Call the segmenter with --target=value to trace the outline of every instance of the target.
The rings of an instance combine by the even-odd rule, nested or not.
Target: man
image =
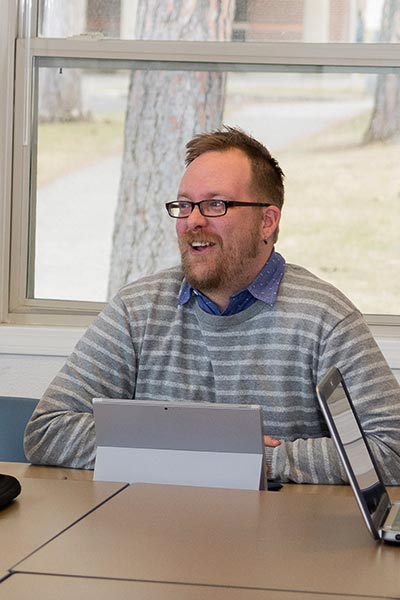
[[[353,395],[360,418],[387,483],[400,483],[400,389],[358,310],[337,289],[300,267],[287,264],[274,249],[283,201],[283,172],[265,147],[239,129],[227,129],[197,136],[187,146],[187,166],[175,201],[166,204],[170,216],[174,218],[183,265],[140,280],[123,288],[93,323],[43,397],[26,429],[25,452],[32,462],[92,469],[95,457],[95,435],[92,408],[93,397],[257,403],[263,407],[266,454],[269,478],[285,481],[339,483],[346,479],[316,401],[315,385],[333,364],[340,368]]]

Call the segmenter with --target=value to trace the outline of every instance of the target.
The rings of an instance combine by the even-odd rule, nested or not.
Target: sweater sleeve
[[[134,394],[136,371],[136,354],[133,344],[127,312],[122,301],[117,296],[105,309],[88,329],[61,370],[49,386],[34,412],[25,432],[25,454],[32,463],[78,468],[93,468],[96,452],[94,423],[92,401],[94,397],[123,398],[132,398]]]
[[[370,446],[386,484],[393,485],[400,485],[400,387],[361,315],[356,310],[339,323],[321,343],[318,362],[314,375],[315,385],[332,366],[338,366],[349,389],[359,418],[367,437]],[[278,448],[266,448],[266,458],[269,478],[302,483],[340,484],[348,481],[332,439],[328,437],[302,439],[300,434],[297,440],[283,442]]]

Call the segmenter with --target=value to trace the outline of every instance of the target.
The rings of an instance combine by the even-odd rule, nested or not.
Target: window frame
[[[9,269],[10,253],[11,194],[12,188],[11,178],[12,172],[12,147],[13,125],[13,106],[14,92],[13,88],[14,78],[14,42],[17,32],[18,15],[17,10],[17,1],[13,3],[9,2],[2,5],[0,11],[0,77],[5,84],[3,101],[0,105],[0,234],[0,322],[6,320],[8,312]]]
[[[106,303],[32,299],[26,297],[28,258],[30,188],[34,178],[30,171],[31,151],[30,142],[24,143],[24,115],[32,114],[28,85],[33,83],[33,60],[43,57],[76,61],[78,66],[79,60],[110,60],[117,69],[133,60],[137,68],[141,65],[156,68],[208,68],[226,70],[280,70],[285,67],[314,72],[323,68],[337,71],[352,72],[373,67],[386,68],[400,67],[399,44],[366,43],[240,42],[200,42],[93,39],[83,36],[76,38],[46,38],[33,36],[27,39],[20,32],[16,45],[16,56],[10,49],[6,57],[8,89],[5,108],[0,114],[0,133],[4,131],[6,156],[0,163],[0,175],[4,175],[0,200],[2,241],[1,245],[0,302],[0,322],[19,325],[87,326]],[[367,322],[380,334],[395,331],[400,336],[400,315],[366,315]],[[14,23],[15,39],[17,30],[16,21],[17,1],[9,6],[9,17]],[[14,149],[12,163],[10,158],[12,140]],[[12,35],[12,26],[8,31],[9,40]],[[13,76],[15,60],[15,90]]]

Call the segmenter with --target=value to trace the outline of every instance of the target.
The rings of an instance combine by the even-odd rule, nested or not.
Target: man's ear
[[[278,229],[281,215],[281,211],[276,205],[272,205],[264,209],[263,216],[263,232],[264,240],[269,238],[273,236],[274,232]]]

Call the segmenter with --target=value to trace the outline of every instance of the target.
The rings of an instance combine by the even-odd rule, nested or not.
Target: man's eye
[[[209,200],[209,205],[211,208],[215,208],[219,209],[224,206],[224,202],[221,200],[211,200],[210,202]]]

